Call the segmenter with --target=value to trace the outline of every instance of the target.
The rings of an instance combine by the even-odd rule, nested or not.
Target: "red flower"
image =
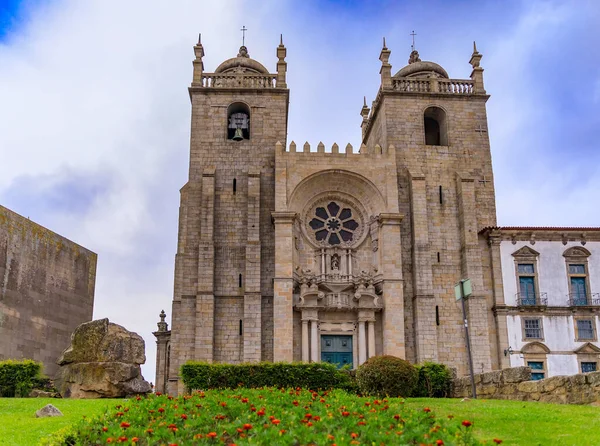
[[[327,438],[330,440],[334,440],[334,436],[330,434],[328,434]]]
[[[286,433],[286,430],[285,429],[281,429],[280,432],[280,434],[282,434]]]
[[[178,446],[178,444],[176,443],[170,443],[169,446]]]
[[[130,427],[130,423],[126,422],[122,422],[120,425],[120,427],[125,429],[129,427]]]
[[[227,406],[226,402],[222,402],[219,404],[223,407],[226,407]]]
[[[321,420],[320,416],[314,416],[313,419],[315,421],[319,421]]]
[[[342,416],[346,417],[350,415],[350,413],[346,411],[343,411],[342,414]]]
[[[468,427],[472,426],[472,423],[470,421],[466,420],[465,419],[462,423],[463,426]]]
[[[262,416],[266,415],[265,414],[265,413],[264,409],[262,409],[258,411],[257,414],[257,415]]]
[[[443,440],[439,439],[436,441],[436,445],[440,446],[443,445],[444,445],[444,444]]]
[[[500,439],[495,438],[494,437],[493,442],[497,444],[501,444],[502,442],[502,440]]]
[[[305,418],[307,419],[311,419],[312,417],[313,416],[309,413],[307,413],[306,415],[305,413]]]
[[[359,435],[355,433],[351,433],[351,437],[354,439],[356,439]]]
[[[207,435],[207,437],[211,438],[215,438],[217,435],[217,433],[215,432],[209,432]]]
[[[159,413],[162,413],[166,410],[162,407],[160,407],[158,410]]]
[[[423,409],[425,413],[431,412],[431,409],[427,407]]]
[[[313,423],[309,421],[308,423],[307,421],[307,426],[310,427],[314,424]]]
[[[138,437],[134,437],[131,439],[132,443],[136,443],[140,440],[139,439]]]
[[[273,418],[272,423],[276,425],[280,424],[280,420],[278,419],[274,419]]]
[[[399,414],[395,414],[393,418],[397,420],[401,419],[400,418],[400,415]]]
[[[118,417],[120,417],[124,415],[124,413],[122,412],[117,412],[116,415]]]
[[[358,425],[365,425],[367,424],[363,421],[361,421],[356,424]]]
[[[121,442],[125,442],[129,439],[125,436],[120,436],[122,437],[119,437],[118,441]]]
[[[146,430],[146,433],[151,434],[153,433],[153,429],[150,428]]]
[[[252,425],[247,423],[243,425],[243,428],[244,430],[248,430],[252,429]]]
[[[324,397],[323,399],[322,397],[320,400],[321,403],[324,403],[325,401]]]
[[[248,398],[242,398],[241,401],[243,403],[248,403]]]
[[[184,421],[185,420],[189,418],[188,417],[186,414],[182,414],[181,417]]]
[[[108,428],[107,427],[103,427],[102,430],[103,432],[107,432],[108,430]]]
[[[108,437],[106,442],[108,443],[112,443],[113,441],[114,440],[110,437]]]
[[[448,419],[452,419],[455,417],[452,415],[448,415]]]
[[[172,429],[178,427],[174,424],[169,424],[168,427],[168,429]]]

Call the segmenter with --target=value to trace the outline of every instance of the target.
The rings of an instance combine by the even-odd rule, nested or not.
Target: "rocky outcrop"
[[[495,399],[505,399],[525,401],[534,401],[565,404],[600,404],[600,372],[596,372],[567,376],[557,376],[535,381],[531,381],[531,369],[527,367],[517,367],[475,375],[476,390],[478,398]],[[454,379],[453,397],[471,397],[471,383],[470,376]]]
[[[150,392],[151,388],[149,383],[142,378],[140,365],[145,362],[145,345],[143,339],[137,334],[129,331],[119,325],[112,323],[107,319],[101,319],[80,325],[72,335],[71,344],[63,353],[57,362],[61,366],[55,380],[55,385],[63,397],[78,398],[114,398]]]

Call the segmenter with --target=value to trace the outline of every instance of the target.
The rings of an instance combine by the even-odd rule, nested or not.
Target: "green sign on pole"
[[[458,284],[456,284],[454,288],[456,301],[459,301],[461,298],[466,297],[464,298],[469,297],[472,293],[472,289],[471,280],[469,279],[463,279],[465,280],[461,280]],[[461,289],[462,286],[462,291]]]

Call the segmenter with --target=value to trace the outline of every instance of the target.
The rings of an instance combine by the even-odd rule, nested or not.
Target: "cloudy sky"
[[[379,87],[379,53],[384,35],[392,52],[393,73],[407,63],[413,29],[421,59],[439,62],[453,78],[468,78],[473,39],[482,54],[486,89],[491,95],[488,112],[498,206],[498,220],[501,225],[600,226],[600,46],[600,0],[543,1],[539,0],[338,1],[112,0],[0,0],[0,203],[99,254],[94,317],[105,317],[141,334],[146,340],[148,360],[142,371],[148,380],[154,381],[155,345],[153,335],[161,308],[170,313],[180,188],[187,180],[190,106],[187,90],[192,74],[193,46],[200,31],[206,54],[205,71],[212,71],[221,61],[236,55],[241,42],[241,25],[248,27],[246,42],[250,55],[275,72],[275,50],[282,32],[288,51],[288,84],[291,91],[288,142],[360,145],[360,109],[365,94],[370,104]]]

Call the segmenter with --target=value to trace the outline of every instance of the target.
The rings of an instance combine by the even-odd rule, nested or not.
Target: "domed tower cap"
[[[410,55],[407,66],[404,67],[394,75],[395,78],[402,77],[430,77],[432,73],[436,73],[437,77],[449,78],[448,74],[445,69],[435,62],[427,61],[421,61],[418,51],[413,50]]]
[[[241,46],[238,53],[237,57],[229,59],[220,64],[215,71],[215,73],[248,72],[251,74],[269,74],[269,71],[260,63],[249,56],[246,46]]]

